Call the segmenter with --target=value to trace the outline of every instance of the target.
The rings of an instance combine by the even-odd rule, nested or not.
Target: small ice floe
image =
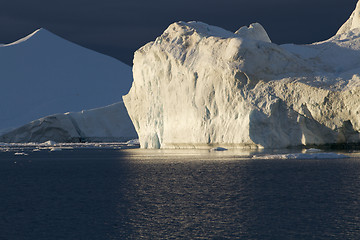
[[[321,149],[311,148],[307,149],[306,149],[302,152],[305,153],[317,153],[323,151]]]
[[[258,155],[252,156],[252,159],[336,159],[349,158],[349,156],[343,154],[329,153],[295,153],[293,154],[284,154],[264,155]]]
[[[73,150],[74,148],[75,147],[67,146],[60,146],[62,147],[58,149],[65,150]]]
[[[128,141],[125,143],[127,146],[135,146],[140,145],[139,139],[133,139]]]
[[[36,152],[38,152],[42,150],[38,148],[37,148],[36,148],[31,151]]]
[[[49,140],[45,142],[40,144],[41,145],[52,146],[56,144],[56,142],[51,140]]]
[[[210,151],[227,151],[228,149],[221,147],[218,147],[210,149]]]
[[[14,154],[14,155],[19,156],[26,156],[29,154],[22,152],[17,152],[15,153]]]
[[[50,148],[51,153],[52,152],[57,151],[62,151],[62,148],[54,147]]]

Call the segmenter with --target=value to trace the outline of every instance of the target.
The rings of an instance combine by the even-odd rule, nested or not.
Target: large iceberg
[[[132,80],[132,71],[131,67],[115,59],[82,47],[61,38],[44,29],[39,29],[33,33],[13,43],[0,45],[0,80],[1,84],[0,91],[0,142],[43,142],[49,140],[60,142],[79,141],[123,141],[138,137],[136,133],[122,101],[121,96],[127,93],[130,88]]]
[[[5,133],[39,118],[59,113],[74,112],[102,107],[122,101],[121,96],[129,91],[132,80],[132,71],[131,67],[113,58],[82,47],[66,40],[44,29],[40,29],[27,36],[15,42],[8,44],[0,44],[0,134]]]
[[[328,40],[307,45],[297,45],[291,44],[279,45],[272,43],[264,28],[257,23],[241,28],[234,33],[199,22],[178,22],[171,25],[154,41],[147,44],[135,52],[133,71],[134,82],[129,92],[123,99],[139,137],[141,148],[159,148],[242,147],[277,148],[306,145],[316,145],[360,142],[360,0],[353,14],[336,35]]]

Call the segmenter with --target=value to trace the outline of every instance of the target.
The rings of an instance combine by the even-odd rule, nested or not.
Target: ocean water
[[[96,149],[71,149],[51,152],[44,150],[36,152],[25,150],[26,155],[15,155],[14,151],[0,152],[0,239],[131,239],[360,239],[360,159],[357,153],[350,154],[352,158],[340,159],[252,159],[250,153],[194,151],[148,151],[137,149],[123,150],[100,148]]]

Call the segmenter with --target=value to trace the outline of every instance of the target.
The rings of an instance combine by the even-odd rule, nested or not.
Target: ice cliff
[[[133,71],[134,82],[129,92],[123,99],[139,137],[141,148],[178,148],[219,146],[226,147],[252,147],[279,148],[292,146],[346,143],[360,143],[360,137],[360,0],[355,11],[335,36],[326,41],[305,45],[279,45],[272,43],[264,28],[257,23],[241,28],[234,33],[199,22],[178,22],[171,25],[154,41],[147,44],[135,52]]]

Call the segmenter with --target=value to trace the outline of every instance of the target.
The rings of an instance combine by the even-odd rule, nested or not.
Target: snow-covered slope
[[[69,42],[44,29],[39,29],[28,36],[13,43],[0,45],[0,134],[45,116],[72,111],[72,112],[101,107],[121,101],[121,96],[127,93],[131,85],[132,79],[131,67],[117,60]]]
[[[137,138],[137,135],[122,101],[108,106],[79,112],[74,112],[62,114],[57,114],[41,118],[0,136],[0,142],[44,142],[49,140],[57,142],[91,142],[106,141],[110,142],[115,141],[125,141]]]
[[[170,25],[160,37],[142,47],[135,53],[133,70],[134,82],[128,94],[122,98],[138,133],[141,147],[145,148],[202,147],[216,146],[235,147],[258,147],[277,148],[303,145],[360,142],[360,35],[358,11],[360,2],[355,12],[344,26],[334,37],[326,41],[307,45],[288,44],[279,46],[271,42],[267,34],[260,24],[255,24],[241,28],[234,34],[223,29],[198,22],[178,22]]]

